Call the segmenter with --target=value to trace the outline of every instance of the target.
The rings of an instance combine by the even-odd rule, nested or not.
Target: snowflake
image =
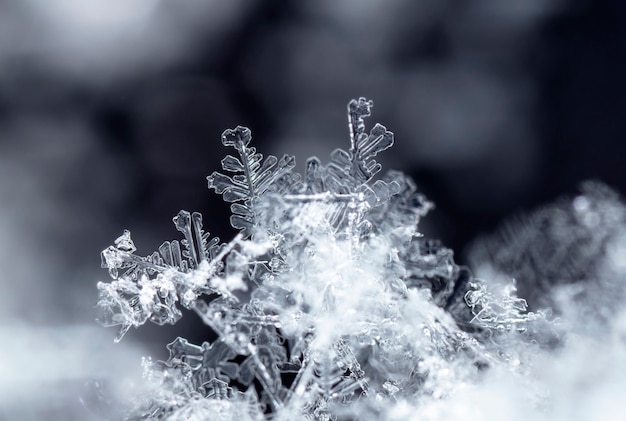
[[[493,341],[494,335],[510,335],[525,329],[543,315],[526,312],[525,303],[507,290],[505,302],[490,293],[464,269],[455,264],[452,251],[418,233],[418,222],[433,206],[404,174],[393,170],[380,177],[381,166],[374,158],[393,145],[394,135],[379,123],[366,132],[365,119],[371,115],[372,102],[362,98],[349,102],[350,149],[336,149],[326,165],[314,157],[307,160],[303,176],[294,172],[295,157],[262,156],[251,144],[251,130],[240,126],[222,133],[222,144],[236,151],[222,160],[223,173],[215,172],[208,177],[208,186],[231,204],[231,223],[240,233],[226,244],[204,232],[201,214],[182,211],[173,219],[177,230],[183,234],[183,240],[166,241],[152,255],[139,257],[128,230],[102,253],[102,266],[108,269],[112,282],[98,282],[100,322],[106,326],[120,326],[117,341],[131,328],[148,322],[175,324],[182,316],[180,307],[193,310],[218,338],[197,346],[180,337],[169,345],[169,360],[146,364],[147,377],[156,385],[129,412],[129,419],[299,419],[390,418],[409,402],[416,403],[424,399],[444,399],[464,383],[482,375],[480,367],[510,361],[511,356],[501,350],[505,341]]]

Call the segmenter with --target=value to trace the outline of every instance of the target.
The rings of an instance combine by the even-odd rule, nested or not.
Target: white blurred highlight
[[[131,1],[121,0],[94,1],[76,0],[57,0],[53,3],[45,0],[31,0],[28,5],[31,11],[39,15],[51,24],[60,28],[64,26],[68,33],[79,30],[92,33],[95,37],[100,34],[110,36],[118,30],[127,30],[134,26],[145,24],[150,16],[154,11],[160,0],[135,0]]]
[[[0,419],[19,419],[23,420],[52,419],[79,420],[96,419],[103,414],[93,414],[96,402],[90,402],[88,382],[95,380],[106,382],[109,395],[106,399],[122,401],[132,391],[137,392],[141,375],[140,361],[146,350],[131,342],[122,347],[115,346],[108,335],[96,326],[73,325],[58,327],[41,327],[15,322],[9,325],[0,325],[0,337],[4,338],[0,354]],[[97,408],[106,412],[107,408]],[[107,409],[116,412],[116,408]]]
[[[133,76],[165,67],[185,59],[199,48],[207,48],[208,55],[217,43],[247,12],[253,0],[216,1],[184,0],[173,3],[160,0],[61,0],[52,2],[44,0],[28,0],[23,2],[10,3],[0,8],[4,16],[0,18],[0,54],[5,58],[0,66],[0,72],[14,72],[14,64],[24,60],[47,72],[87,83],[99,83],[122,77]]]

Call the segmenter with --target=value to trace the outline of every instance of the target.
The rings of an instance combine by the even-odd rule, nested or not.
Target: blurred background
[[[222,130],[241,124],[251,128],[256,147],[265,154],[294,154],[301,165],[308,156],[317,155],[323,162],[334,148],[348,146],[346,102],[363,95],[375,103],[370,125],[380,121],[396,134],[396,145],[379,158],[385,168],[407,171],[437,207],[422,223],[421,231],[454,249],[459,263],[466,263],[464,251],[478,235],[493,231],[506,217],[533,209],[564,194],[573,194],[581,180],[602,179],[619,192],[626,192],[626,170],[622,158],[626,133],[626,3],[604,0],[529,0],[514,2],[495,0],[319,0],[312,2],[289,0],[90,0],[1,0],[0,9],[0,331],[4,341],[0,351],[0,418],[87,419],[77,398],[85,379],[109,373],[138,371],[140,354],[165,357],[164,345],[180,335],[201,343],[204,336],[193,323],[131,331],[120,345],[112,345],[113,331],[95,325],[96,281],[109,278],[100,267],[100,252],[128,227],[141,254],[149,254],[165,240],[179,237],[170,219],[181,209],[203,212],[207,230],[227,241],[233,234],[228,225],[228,206],[206,188],[205,176],[218,169],[226,151],[219,142]],[[33,390],[37,390],[39,403],[31,405]]]

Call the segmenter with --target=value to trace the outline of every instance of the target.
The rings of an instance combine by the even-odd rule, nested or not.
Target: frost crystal
[[[102,265],[114,280],[98,283],[101,324],[120,326],[117,341],[130,329],[150,321],[157,324],[176,323],[182,316],[179,306],[193,310],[214,333],[215,341],[195,345],[180,337],[168,345],[170,359],[146,364],[146,375],[154,386],[130,412],[129,419],[217,419],[260,420],[391,418],[406,401],[416,405],[423,399],[446,399],[464,382],[474,379],[489,365],[511,362],[511,355],[501,350],[509,342],[493,338],[528,331],[544,315],[526,312],[525,302],[505,291],[506,300],[489,292],[463,268],[454,263],[452,251],[418,233],[416,224],[433,206],[418,192],[413,181],[395,170],[375,180],[382,166],[373,158],[393,145],[393,134],[378,123],[367,133],[364,120],[371,115],[372,102],[363,98],[349,102],[350,149],[336,149],[325,166],[316,157],[308,159],[303,177],[294,173],[295,159],[290,155],[264,157],[251,146],[251,131],[243,126],[223,132],[222,144],[237,151],[222,160],[223,173],[215,172],[208,177],[208,186],[232,204],[231,224],[241,232],[227,244],[203,231],[201,214],[182,211],[173,219],[177,230],[183,234],[183,240],[166,241],[150,256],[139,257],[128,230],[102,253]]]

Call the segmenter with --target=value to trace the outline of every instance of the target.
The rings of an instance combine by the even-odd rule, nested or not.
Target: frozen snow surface
[[[240,232],[227,243],[205,232],[201,214],[182,211],[172,220],[183,239],[164,242],[152,255],[140,256],[128,230],[102,253],[102,264],[113,280],[98,283],[100,322],[106,326],[119,326],[118,341],[131,329],[149,321],[160,325],[176,323],[183,316],[182,308],[194,311],[208,327],[206,343],[192,344],[182,337],[167,345],[171,357],[166,361],[144,360],[144,385],[124,399],[109,397],[97,387],[86,405],[98,405],[104,418],[188,420],[312,420],[569,419],[621,419],[626,408],[620,393],[626,386],[626,313],[622,310],[623,290],[621,280],[626,269],[626,212],[619,198],[606,187],[592,183],[573,201],[557,204],[533,225],[535,232],[521,237],[519,243],[488,239],[477,250],[480,271],[497,279],[490,283],[474,277],[469,270],[454,263],[452,251],[419,233],[418,223],[433,207],[406,175],[392,170],[383,175],[376,156],[393,145],[393,134],[379,123],[366,130],[365,119],[371,115],[372,102],[362,98],[348,103],[349,149],[335,149],[327,164],[314,157],[306,161],[304,174],[294,173],[295,157],[262,156],[251,144],[251,131],[243,126],[223,132],[221,144],[235,151],[222,160],[223,171],[210,174],[207,185],[232,205],[231,225]],[[567,256],[590,257],[597,248],[596,268],[581,279],[560,279],[542,289],[548,305],[529,308],[526,300],[517,296],[515,280],[511,277],[516,257],[541,249],[539,259],[567,268]],[[542,228],[549,227],[563,237],[546,250]]]

